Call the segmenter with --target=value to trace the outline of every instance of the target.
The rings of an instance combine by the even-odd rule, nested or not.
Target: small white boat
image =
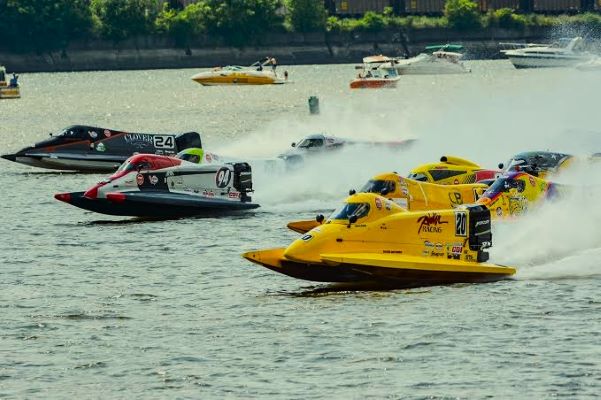
[[[357,66],[354,68],[361,70],[355,79],[350,82],[350,88],[353,89],[376,88],[395,88],[400,78],[392,64],[394,59],[381,55],[376,56],[371,56],[363,58],[363,66]]]
[[[589,61],[593,58],[592,54],[585,51],[582,36],[569,39],[564,39],[550,45],[527,45],[523,48],[511,50],[502,50],[516,68],[532,68],[555,67],[569,67]]]
[[[457,52],[463,48],[461,45],[438,45],[436,46],[430,46],[426,47],[426,52],[420,54],[414,57],[407,59],[394,59],[394,65],[399,75],[418,74],[453,74],[466,73],[470,71],[461,60],[464,54]]]

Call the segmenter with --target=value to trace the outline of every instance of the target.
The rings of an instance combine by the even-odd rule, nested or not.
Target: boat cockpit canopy
[[[346,203],[337,209],[330,215],[329,220],[347,220],[353,216],[354,216],[358,219],[365,217],[369,214],[370,207],[368,203]]]

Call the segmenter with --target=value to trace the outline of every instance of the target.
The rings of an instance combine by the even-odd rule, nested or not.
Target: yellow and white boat
[[[234,66],[216,67],[209,71],[202,72],[195,75],[190,79],[205,86],[224,85],[257,85],[280,84],[286,83],[287,79],[287,72],[284,72],[284,76],[280,77],[275,71],[271,59],[263,62],[257,62],[248,67],[240,66]]]
[[[0,99],[20,98],[20,88],[17,82],[18,77],[14,73],[9,84],[6,80],[6,70],[4,66],[0,66]]]
[[[325,282],[375,282],[394,287],[414,287],[465,282],[484,282],[504,279],[516,273],[515,268],[487,263],[488,253],[484,250],[492,245],[490,210],[480,205],[463,206],[453,209],[429,211],[407,211],[390,200],[372,193],[358,193],[347,198],[344,206],[335,211],[325,223],[309,231],[286,248],[251,251],[243,254],[244,258],[277,272],[301,279]]]

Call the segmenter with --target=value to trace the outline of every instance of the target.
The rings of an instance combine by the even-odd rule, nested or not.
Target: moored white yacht
[[[399,75],[416,74],[451,74],[466,73],[470,71],[461,60],[464,55],[458,52],[464,47],[458,45],[448,45],[427,46],[425,52],[411,58],[405,59],[394,59],[394,65]]]
[[[528,46],[523,48],[511,50],[502,50],[516,68],[531,68],[554,67],[568,67],[583,63],[593,58],[592,54],[584,50],[584,45],[582,36],[569,39],[564,39],[550,45],[544,45]]]

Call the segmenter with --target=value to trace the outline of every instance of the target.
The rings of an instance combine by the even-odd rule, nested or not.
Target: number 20
[[[455,235],[464,237],[467,235],[467,231],[466,227],[467,223],[467,215],[465,211],[455,212]]]

